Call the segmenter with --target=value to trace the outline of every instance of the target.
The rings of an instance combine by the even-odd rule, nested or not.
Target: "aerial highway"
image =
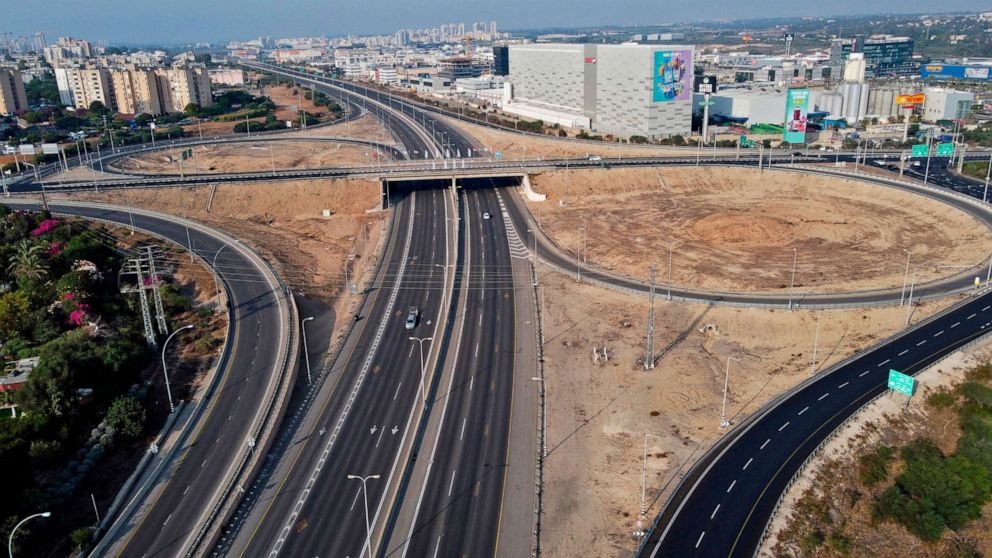
[[[887,378],[890,368],[912,375],[965,345],[987,335],[992,329],[992,293],[987,293],[929,319],[801,384],[737,425],[695,464],[679,485],[658,518],[639,554],[645,557],[694,556],[753,556],[760,542],[767,523],[783,491],[805,460],[844,420],[886,389]]]
[[[292,451],[284,453],[246,520],[219,551],[233,555],[336,556],[358,556],[368,551],[364,502],[367,496],[370,525],[376,525],[388,509],[387,493],[394,490],[406,459],[415,459],[409,436],[425,406],[424,394],[429,390],[445,332],[448,275],[445,265],[450,254],[448,226],[453,210],[449,193],[436,189],[395,193],[393,227],[382,270],[372,286],[355,333],[355,342],[344,349],[332,365],[326,385],[327,400],[293,435]],[[411,306],[420,310],[411,328],[406,324]],[[379,475],[363,483],[347,477]],[[426,338],[421,356],[420,345],[409,337]]]
[[[139,210],[128,211],[121,207],[69,202],[53,202],[49,208],[55,213],[84,219],[109,221],[125,227],[133,225],[184,247],[190,239],[197,253],[205,259],[217,261],[215,270],[228,294],[231,334],[214,389],[210,390],[203,401],[196,402],[198,420],[191,421],[194,426],[179,442],[181,446],[157,483],[150,501],[143,506],[119,517],[109,531],[116,537],[97,548],[109,555],[142,556],[177,556],[192,551],[201,527],[222,495],[223,481],[231,476],[240,461],[251,449],[249,441],[257,436],[264,422],[274,418],[268,413],[279,387],[292,380],[296,364],[292,347],[296,342],[294,305],[277,277],[263,260],[231,237],[209,228],[190,222],[187,236],[186,224],[170,216]],[[37,201],[4,200],[5,204],[19,208],[38,208]]]
[[[523,326],[515,320],[515,287],[529,286],[529,276],[515,276],[510,242],[495,188],[485,180],[464,189],[464,230],[467,273],[462,285],[465,296],[459,331],[455,335],[455,363],[447,382],[439,391],[440,423],[420,452],[427,461],[426,469],[415,475],[403,499],[408,512],[400,514],[385,546],[385,556],[495,556],[498,549],[505,477],[509,468],[510,418],[513,411],[514,374],[516,366],[529,384],[535,362],[516,362],[516,329]],[[527,258],[517,237],[513,251],[520,257]],[[504,510],[511,514],[527,514],[529,508]],[[523,469],[533,476],[532,461],[527,459]],[[514,536],[529,534],[529,528]]]

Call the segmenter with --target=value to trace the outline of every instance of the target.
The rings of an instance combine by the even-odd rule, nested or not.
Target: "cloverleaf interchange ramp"
[[[216,274],[227,292],[231,334],[215,385],[197,405],[198,412],[180,439],[177,450],[169,456],[160,477],[152,481],[151,495],[141,507],[126,510],[113,524],[95,554],[165,556],[181,555],[193,552],[206,533],[200,531],[226,502],[230,487],[222,482],[244,474],[251,449],[248,439],[260,440],[281,413],[279,395],[295,374],[296,355],[294,325],[296,308],[275,273],[258,255],[224,233],[190,222],[188,237],[185,224],[170,216],[142,210],[76,202],[52,202],[50,210],[58,214],[128,226],[133,218],[134,227],[186,247],[189,238],[196,253],[204,259],[217,257]],[[38,209],[37,202],[6,200],[12,207]],[[265,450],[260,442],[257,450]]]

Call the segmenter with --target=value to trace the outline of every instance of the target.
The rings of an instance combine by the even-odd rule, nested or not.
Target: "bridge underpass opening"
[[[419,179],[394,179],[381,181],[381,194],[383,207],[390,206],[396,201],[410,192],[418,190],[447,189],[451,188],[453,181],[457,189],[475,189],[514,186],[519,186],[524,178],[519,175],[511,175],[509,176],[465,177],[431,178]]]

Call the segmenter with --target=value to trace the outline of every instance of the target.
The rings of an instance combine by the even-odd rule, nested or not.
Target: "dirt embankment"
[[[666,302],[661,296],[656,303],[655,370],[643,371],[648,300],[579,283],[556,273],[541,272],[541,287],[544,312],[549,454],[546,463],[544,546],[547,556],[630,556],[638,541],[634,537],[640,510],[642,454],[647,433],[647,519],[654,517],[687,466],[725,432],[719,428],[724,379],[728,357],[740,359],[731,362],[727,415],[734,425],[781,392],[811,376],[817,313],[802,311],[744,309]],[[892,308],[820,312],[816,368],[818,372],[904,328],[905,308]],[[934,312],[951,301],[921,305],[913,321]],[[602,355],[604,346],[610,360],[593,362],[594,348]]]
[[[952,207],[921,196],[857,181],[787,173],[721,168],[658,168],[566,171],[541,174],[532,178],[535,189],[548,195],[548,201],[529,204],[545,231],[564,249],[573,252],[582,233],[584,257],[590,262],[629,276],[648,279],[650,266],[657,266],[659,284],[668,283],[669,246],[672,250],[672,282],[677,285],[728,291],[788,291],[794,255],[796,260],[795,293],[901,288],[906,274],[906,251],[910,251],[909,283],[915,269],[917,284],[953,275],[987,260],[992,249],[992,232],[976,219]]]
[[[119,190],[111,192],[72,194],[73,199],[96,200],[151,209],[202,222],[223,230],[258,249],[276,268],[287,283],[295,290],[334,303],[347,297],[340,290],[344,283],[344,265],[350,254],[355,255],[350,268],[353,280],[360,283],[371,266],[386,216],[385,212],[366,212],[379,205],[379,186],[371,181],[349,180],[317,180],[221,185],[212,195],[210,186],[188,188]],[[331,217],[322,216],[324,208],[330,210]]]
[[[320,141],[269,141],[261,140],[257,142],[198,146],[192,146],[193,157],[182,162],[184,173],[215,173],[244,172],[325,167],[341,167],[369,165],[378,160],[385,162],[392,160],[389,155],[369,147]],[[180,149],[142,154],[122,160],[118,165],[124,172],[179,174]]]

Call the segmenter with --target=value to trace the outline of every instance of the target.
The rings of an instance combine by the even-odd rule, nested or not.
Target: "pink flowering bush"
[[[37,237],[45,234],[52,231],[60,224],[60,221],[56,219],[45,219],[30,233],[32,236]]]
[[[62,253],[66,245],[62,242],[54,241],[50,243],[48,252],[50,257],[55,257]]]

